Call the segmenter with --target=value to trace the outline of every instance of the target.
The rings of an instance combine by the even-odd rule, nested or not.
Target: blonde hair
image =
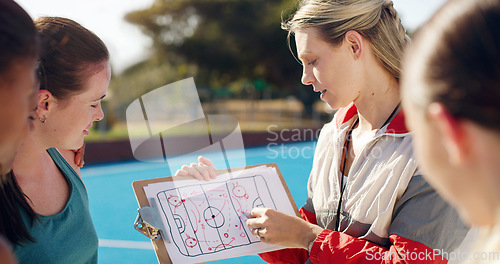
[[[340,44],[343,40],[344,36],[348,31],[353,30],[361,34],[368,40],[375,55],[383,65],[395,78],[399,79],[401,75],[401,58],[405,47],[409,40],[401,21],[390,0],[302,0],[299,4],[298,10],[289,20],[282,23],[282,29],[289,31],[289,38],[295,29],[313,27],[317,29],[321,38],[325,41],[334,45]]]

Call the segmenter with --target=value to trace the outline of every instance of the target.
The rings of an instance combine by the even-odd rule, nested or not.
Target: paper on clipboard
[[[246,225],[246,219],[253,207],[273,208],[296,216],[296,206],[285,188],[276,168],[264,165],[219,175],[216,179],[209,182],[194,180],[168,181],[148,184],[144,189],[147,199],[155,201],[155,205],[166,229],[164,233],[168,239],[162,240],[172,263],[195,263],[235,257],[280,249],[279,247],[264,243],[258,238],[253,235]]]

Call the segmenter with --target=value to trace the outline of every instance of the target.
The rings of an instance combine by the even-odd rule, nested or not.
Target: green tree
[[[154,50],[153,57],[157,60],[173,65],[180,65],[187,64],[196,68],[194,77],[198,86],[214,89],[222,87],[229,87],[231,83],[254,82],[261,79],[269,86],[273,88],[275,94],[284,95],[296,93],[295,88],[303,88],[300,83],[301,68],[290,52],[286,39],[288,34],[280,28],[282,17],[287,18],[296,5],[296,0],[157,0],[147,9],[132,12],[126,15],[126,20],[139,26],[143,32],[153,39]],[[244,85],[240,85],[236,92],[242,92]]]

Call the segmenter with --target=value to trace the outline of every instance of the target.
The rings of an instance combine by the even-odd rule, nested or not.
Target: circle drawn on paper
[[[187,246],[191,248],[195,247],[198,243],[196,239],[192,237],[188,237],[185,241],[186,246]]]
[[[223,226],[225,221],[225,219],[221,211],[215,207],[209,206],[204,211],[203,215],[206,222],[210,227],[215,228],[219,228]]]
[[[182,202],[183,201],[179,198],[181,197],[176,196],[172,196],[168,198],[168,202],[172,205],[176,207],[180,206]]]
[[[237,197],[241,197],[245,196],[246,192],[245,188],[243,187],[244,186],[238,185],[234,187],[232,191],[235,196]]]

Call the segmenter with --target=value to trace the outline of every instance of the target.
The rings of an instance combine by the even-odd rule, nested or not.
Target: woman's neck
[[[476,155],[476,160],[472,162],[476,164],[476,169],[470,172],[471,175],[480,174],[482,178],[485,178],[481,191],[484,198],[483,202],[486,203],[491,204],[490,209],[493,215],[493,220],[492,225],[500,225],[500,192],[498,191],[500,188],[500,156],[499,152],[500,146],[500,140],[497,133],[488,131],[478,135],[481,139],[476,138],[473,144],[477,146],[477,152],[483,152]]]
[[[482,220],[480,224],[491,226],[500,224],[500,160],[500,137],[498,133],[468,120],[459,120],[460,136],[457,136],[453,144],[457,147],[452,148],[454,156],[448,159],[453,163],[453,170],[450,170],[449,175],[456,175],[457,179],[462,180],[457,182],[454,187],[461,193],[461,197],[460,201],[464,204],[463,208],[469,208],[470,214],[474,213],[474,216]],[[473,207],[475,211],[471,210]]]
[[[367,132],[377,130],[381,128],[393,112],[400,102],[400,94],[397,80],[392,77],[386,75],[385,78],[375,78],[371,80],[380,79],[377,81],[373,81],[371,85],[366,89],[364,93],[357,98],[354,102],[357,108],[359,119],[359,124],[358,126],[359,130]]]
[[[37,141],[31,133],[26,139],[24,143],[21,145],[16,154],[13,165],[13,170],[16,175],[36,175],[43,176],[47,164],[50,164],[51,157],[47,152],[45,147]]]

